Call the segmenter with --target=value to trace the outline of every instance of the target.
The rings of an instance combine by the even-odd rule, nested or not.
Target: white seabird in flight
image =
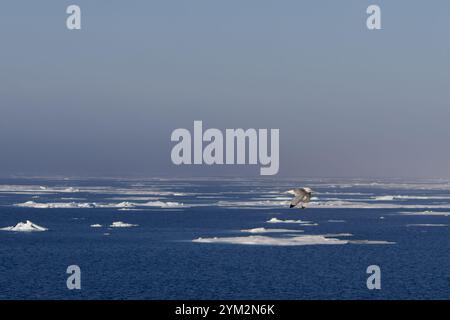
[[[312,191],[309,187],[305,187],[303,188],[298,188],[291,190],[288,191],[288,193],[293,194],[295,195],[290,204],[290,208],[296,207],[300,202],[301,204],[301,208],[304,209],[306,208],[304,204],[309,203],[312,195]]]

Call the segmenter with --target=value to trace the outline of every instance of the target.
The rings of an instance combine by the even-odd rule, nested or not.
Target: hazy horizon
[[[448,18],[450,1],[440,0],[429,3],[422,1],[314,0],[300,1],[288,0],[281,2],[265,0],[211,2],[204,0],[194,2],[172,1],[55,1],[26,2],[22,0],[4,1],[0,15],[0,36],[3,40],[0,52],[0,177],[23,176],[86,176],[199,177],[210,176],[259,177],[259,165],[174,166],[171,161],[170,152],[175,143],[170,141],[171,132],[179,127],[192,130],[194,120],[202,120],[205,128],[280,129],[280,174],[267,178],[304,177],[450,179],[450,151],[448,147],[450,108],[450,50]],[[67,31],[65,10],[70,3],[80,5],[82,12],[82,30]],[[382,9],[382,30],[370,31],[366,28],[366,6],[376,3]]]

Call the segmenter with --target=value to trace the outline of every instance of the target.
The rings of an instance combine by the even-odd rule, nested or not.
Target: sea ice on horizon
[[[439,195],[433,196],[429,196],[409,195],[385,195],[381,196],[377,196],[373,197],[373,200],[380,201],[385,201],[404,200],[441,200],[450,199],[450,196]]]
[[[410,227],[445,227],[449,225],[445,224],[408,224],[405,226]]]
[[[450,212],[442,212],[427,210],[428,211],[412,212],[402,212],[398,213],[401,215],[420,216],[450,216]]]

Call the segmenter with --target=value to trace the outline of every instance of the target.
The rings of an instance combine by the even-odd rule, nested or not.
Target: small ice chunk
[[[139,225],[135,224],[125,223],[121,221],[116,221],[118,222],[113,222],[110,226],[110,227],[114,228],[118,228],[135,227]]]

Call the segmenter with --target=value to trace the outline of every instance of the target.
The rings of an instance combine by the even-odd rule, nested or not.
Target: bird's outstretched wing
[[[290,204],[290,208],[297,206],[300,202],[307,203],[310,201],[311,196],[311,192],[309,188],[308,189],[302,188],[298,188],[291,190],[294,192],[295,196],[293,200],[292,200]]]
[[[306,190],[303,188],[297,188],[292,190],[296,196],[303,196],[307,194]]]

